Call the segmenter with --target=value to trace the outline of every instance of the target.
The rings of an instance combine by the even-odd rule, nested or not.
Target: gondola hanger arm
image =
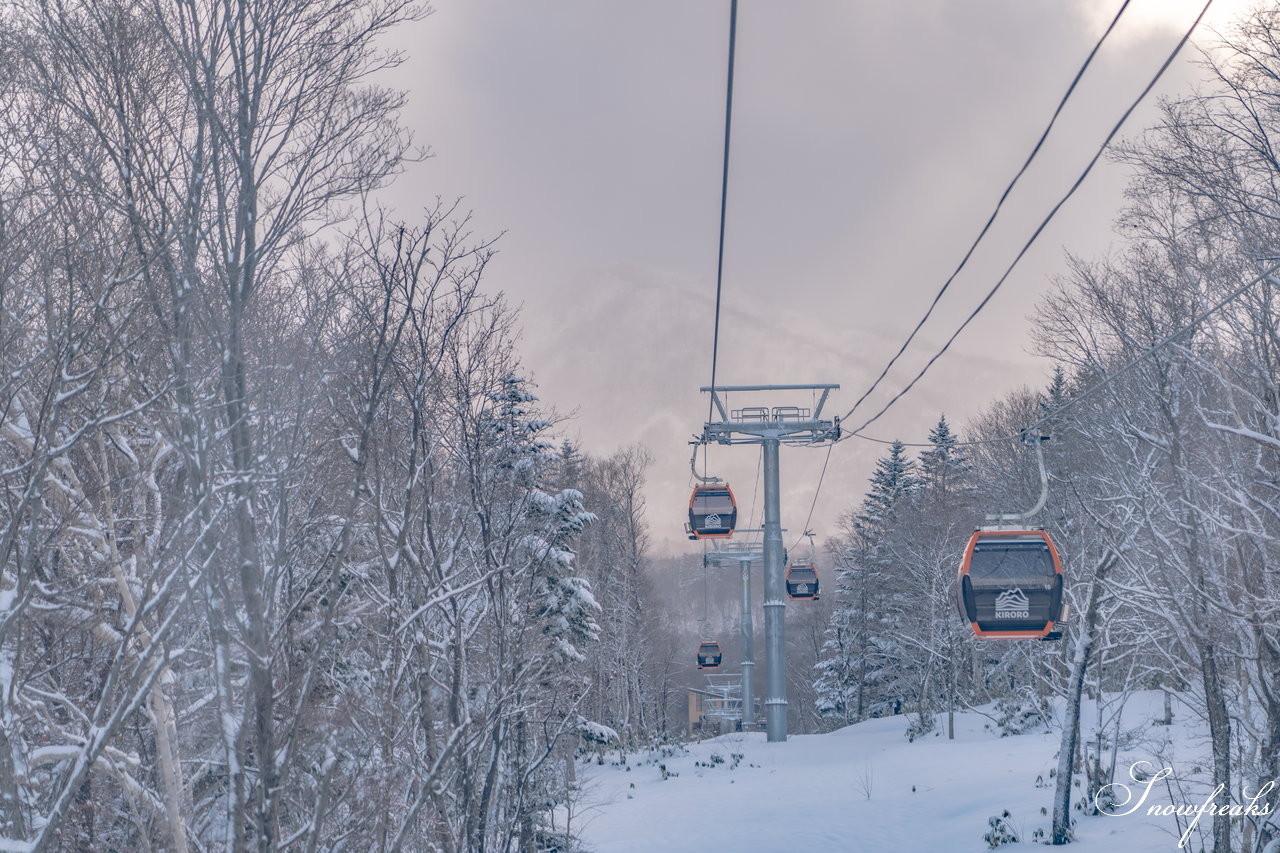
[[[696,468],[696,458],[699,446],[705,444],[700,439],[690,443],[694,446],[691,454],[690,465],[692,476],[701,483],[719,483],[723,481],[719,478],[714,476],[708,477],[699,474]]]
[[[1038,430],[1033,431],[1029,429],[1022,431],[1022,442],[1035,446],[1041,485],[1041,492],[1037,501],[1030,509],[1020,513],[1000,513],[986,515],[987,521],[1000,524],[1023,524],[1036,515],[1042,510],[1047,500],[1048,490],[1048,479],[1043,454],[1042,444],[1051,437]]]

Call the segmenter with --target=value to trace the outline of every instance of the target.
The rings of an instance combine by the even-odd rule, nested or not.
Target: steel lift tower
[[[768,671],[764,706],[768,742],[784,742],[787,738],[787,711],[785,637],[785,559],[780,519],[779,450],[781,445],[802,446],[819,446],[836,441],[840,435],[839,419],[822,419],[822,411],[830,392],[839,388],[838,384],[810,384],[806,385],[703,386],[700,391],[711,394],[714,412],[720,419],[706,422],[702,435],[692,443],[729,445],[758,444],[762,447],[764,483],[764,619],[766,660]],[[756,395],[793,394],[797,392],[821,393],[811,407],[796,405],[748,406],[728,409],[723,394],[740,393]]]
[[[704,555],[704,567],[718,567],[736,564],[740,570],[741,580],[741,615],[740,619],[741,659],[741,693],[743,700],[742,722],[745,729],[755,723],[754,692],[754,633],[752,613],[751,573],[754,568],[764,566],[765,556],[763,545],[745,542],[726,541]],[[735,535],[740,535],[765,532],[757,529],[735,529]]]

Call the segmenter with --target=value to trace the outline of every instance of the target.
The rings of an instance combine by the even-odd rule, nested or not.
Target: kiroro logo
[[[1029,600],[1019,587],[1005,591],[997,596],[995,603],[996,618],[1029,618]]]

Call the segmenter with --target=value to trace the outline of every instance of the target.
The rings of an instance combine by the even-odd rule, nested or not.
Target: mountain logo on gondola
[[[721,517],[717,514],[711,514],[706,517],[705,522],[705,528],[722,528]]]
[[[1025,619],[1029,617],[1030,601],[1021,589],[1015,588],[1005,591],[996,597],[995,604],[995,618],[1000,619]]]

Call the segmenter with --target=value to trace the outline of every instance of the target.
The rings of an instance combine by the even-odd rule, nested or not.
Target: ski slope
[[[727,735],[690,745],[678,755],[631,754],[623,764],[617,751],[609,752],[604,765],[591,764],[579,770],[582,790],[570,828],[596,853],[677,853],[681,851],[856,851],[860,853],[986,852],[988,819],[1007,810],[1021,843],[999,847],[1003,851],[1045,849],[1031,840],[1037,827],[1049,833],[1059,730],[1002,737],[985,727],[993,721],[977,712],[958,714],[955,741],[931,734],[913,743],[903,736],[909,720],[902,716],[870,720],[829,734],[792,736],[786,744],[767,744],[762,732]],[[1183,724],[1190,712],[1177,707],[1173,727],[1152,725],[1160,704],[1159,693],[1130,696],[1121,716],[1121,751],[1116,778],[1126,778],[1130,761],[1161,756],[1182,775],[1190,776],[1207,764],[1197,727]],[[1145,807],[1124,817],[1077,816],[1075,853],[1167,853],[1178,850],[1180,828],[1173,817],[1147,816]],[[1147,805],[1171,802],[1162,784],[1152,790]]]

